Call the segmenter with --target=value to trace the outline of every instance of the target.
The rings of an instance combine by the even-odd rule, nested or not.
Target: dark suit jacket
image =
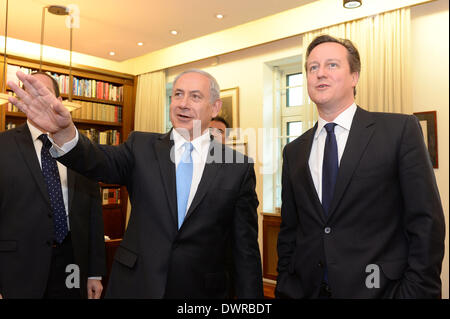
[[[28,126],[24,124],[15,129],[0,133],[0,291],[5,298],[42,298],[46,288],[52,252],[53,234],[53,222],[47,190]],[[98,184],[69,169],[67,170],[69,203],[69,218],[75,261],[80,266],[80,286],[82,295],[86,295],[86,286],[87,276],[103,276],[106,270],[103,222],[100,193]]]
[[[324,214],[312,180],[308,163],[316,126],[285,147],[282,180],[282,221],[278,241],[278,276],[276,292],[279,297],[303,298],[313,298],[318,296],[320,284],[323,278],[324,264],[328,265],[329,281],[333,297],[340,298],[378,298],[383,297],[416,298],[439,297],[441,288],[440,274],[444,250],[444,217],[434,174],[417,119],[413,116],[397,114],[371,113],[358,107],[354,117],[345,149],[340,164],[335,191],[328,219]],[[376,271],[371,264],[379,269],[379,288],[367,288],[366,281],[375,283]]]
[[[238,298],[258,298],[263,296],[261,262],[257,239],[258,227],[256,207],[258,203],[255,187],[255,176],[253,164],[248,162],[248,158],[241,156],[242,163],[221,163],[223,155],[233,158],[238,153],[212,140],[211,150],[193,201],[179,230],[177,225],[176,164],[170,160],[170,154],[173,143],[169,133],[163,135],[154,133],[132,132],[125,143],[118,146],[95,146],[83,135],[73,150],[59,159],[62,163],[92,178],[106,182],[127,185],[132,209],[127,229],[122,242],[115,255],[106,297],[147,298],[226,298],[230,283],[226,262],[226,251],[230,244],[233,250],[235,291]]]

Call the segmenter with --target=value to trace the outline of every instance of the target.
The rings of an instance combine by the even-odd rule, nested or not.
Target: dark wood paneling
[[[263,277],[268,279],[276,280],[278,274],[276,270],[277,268],[278,257],[277,254],[277,243],[278,235],[280,228],[281,220],[281,216],[278,214],[273,214],[263,213]]]

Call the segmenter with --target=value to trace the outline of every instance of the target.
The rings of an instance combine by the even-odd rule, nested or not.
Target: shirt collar
[[[180,133],[179,134],[175,128],[172,131],[172,137],[174,141],[175,146],[175,150],[177,150],[181,148],[186,143],[192,143],[193,147],[198,153],[202,154],[202,150],[206,147],[209,148],[209,145],[211,140],[210,133],[209,129],[205,130],[205,133],[191,141],[186,140]]]
[[[337,116],[333,121],[333,123],[335,123],[339,126],[349,131],[350,130],[354,115],[357,109],[356,103],[352,103],[349,107]],[[318,119],[318,123],[317,130],[316,130],[314,138],[318,138],[319,135],[322,130],[322,129],[328,122],[319,116]]]
[[[30,123],[31,122],[27,120],[27,123],[29,130],[30,131],[33,142],[37,140],[42,133],[43,135],[43,132]]]

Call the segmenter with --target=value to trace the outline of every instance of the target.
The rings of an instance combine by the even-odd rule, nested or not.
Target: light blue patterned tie
[[[178,216],[178,229],[180,228],[184,220],[189,196],[192,179],[193,171],[193,166],[191,153],[193,149],[193,145],[190,143],[184,143],[184,151],[181,158],[176,171],[177,200]]]

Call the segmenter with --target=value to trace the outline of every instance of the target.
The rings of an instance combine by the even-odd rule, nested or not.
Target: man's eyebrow
[[[326,59],[325,62],[341,62],[341,59],[337,58],[328,58],[330,59]],[[309,62],[307,62],[307,65],[315,64],[319,64],[319,62],[314,60]]]
[[[192,94],[193,93],[198,93],[202,95],[203,95],[201,91],[199,90],[193,90],[188,92]]]

